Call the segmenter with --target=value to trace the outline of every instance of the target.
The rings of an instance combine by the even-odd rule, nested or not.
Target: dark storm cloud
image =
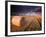
[[[35,12],[41,12],[41,7],[37,8],[36,8],[32,11]]]
[[[33,12],[41,14],[41,6],[29,6],[17,5],[11,5],[11,15],[29,15],[33,13]]]

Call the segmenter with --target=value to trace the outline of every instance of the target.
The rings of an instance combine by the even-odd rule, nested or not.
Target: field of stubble
[[[42,27],[41,22],[42,24],[42,17],[40,16],[22,16],[16,17],[18,16],[12,16],[11,19],[11,24],[10,22],[11,28],[10,27],[11,31],[11,32],[15,32],[26,31],[40,31]]]

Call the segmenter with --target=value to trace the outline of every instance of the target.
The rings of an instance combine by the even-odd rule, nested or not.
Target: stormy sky
[[[37,15],[41,15],[42,14],[41,7],[42,6],[30,6],[18,5],[11,5],[11,15],[14,16],[24,16],[22,15],[27,16]]]

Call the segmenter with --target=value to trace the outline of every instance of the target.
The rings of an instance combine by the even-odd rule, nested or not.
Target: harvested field
[[[10,22],[11,20],[10,26],[11,24],[11,32],[15,32],[26,31],[40,31],[42,27],[41,22],[42,24],[42,16],[12,16]]]

